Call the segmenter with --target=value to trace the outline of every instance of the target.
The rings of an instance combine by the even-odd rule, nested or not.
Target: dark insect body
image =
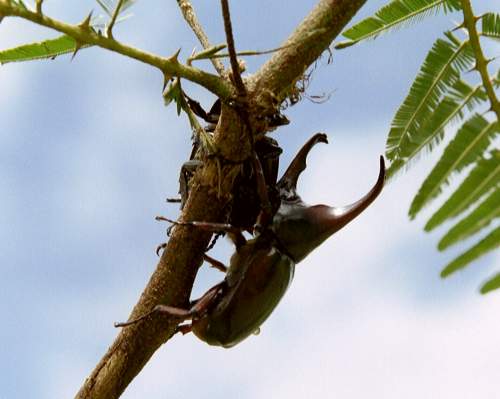
[[[251,159],[242,162],[242,169],[234,184],[231,205],[227,219],[227,223],[242,228],[247,231],[251,232],[262,207],[256,188],[258,184]],[[261,165],[269,199],[275,208],[279,203],[278,194],[275,190],[278,176],[279,160],[282,150],[276,140],[260,132],[255,135],[254,151]],[[179,180],[179,192],[181,196],[180,200],[182,209],[189,194],[189,182],[195,171],[203,162],[197,158],[199,147],[198,141],[194,138],[192,151],[189,160],[182,165]],[[194,114],[206,121],[208,125],[204,127],[207,132],[213,132],[219,120],[221,109],[221,103],[219,99],[213,104],[209,112],[205,111],[198,102],[183,93],[187,103]],[[289,123],[288,119],[277,111],[274,115],[266,118],[266,125],[269,131]]]
[[[356,217],[373,202],[384,186],[385,170],[384,160],[380,156],[380,169],[377,181],[369,193],[353,204],[343,207],[330,207],[326,205],[316,205],[310,206],[304,203],[296,191],[297,180],[306,167],[306,158],[312,147],[319,142],[327,143],[326,135],[320,133],[313,136],[301,149],[275,187],[279,196],[279,208],[271,214],[266,214],[263,207],[258,218],[262,222],[259,228],[254,230],[255,238],[247,241],[242,234],[243,228],[232,225],[200,222],[174,222],[164,218],[158,218],[179,225],[214,231],[225,231],[234,241],[237,250],[232,257],[224,280],[210,289],[202,297],[195,301],[190,309],[181,309],[163,305],[158,305],[150,312],[139,318],[117,326],[126,326],[144,319],[155,313],[165,313],[177,318],[181,321],[191,319],[191,324],[178,325],[178,331],[185,333],[192,331],[197,337],[211,345],[226,347],[232,347],[259,329],[260,325],[268,318],[283,296],[293,278],[296,263],[300,262],[313,250],[329,237]],[[218,268],[224,270],[224,266],[209,257],[205,259]],[[262,187],[267,185],[262,176],[257,177],[257,184]],[[260,203],[266,203],[267,198],[261,198]]]

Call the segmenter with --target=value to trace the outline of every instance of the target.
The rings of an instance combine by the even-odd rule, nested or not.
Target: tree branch
[[[88,26],[84,24],[78,25],[72,25],[51,18],[47,16],[16,5],[7,0],[0,0],[0,14],[3,17],[19,17],[66,34],[74,38],[78,45],[95,45],[120,54],[137,60],[160,69],[162,73],[168,76],[175,76],[187,79],[204,87],[222,99],[230,99],[233,95],[233,89],[230,83],[216,75],[211,74],[190,66],[183,65],[178,62],[176,55],[166,58],[123,44],[109,37],[105,37]]]
[[[259,106],[268,107],[269,101],[283,101],[289,89],[304,73],[311,64],[324,52],[355,14],[364,4],[367,0],[320,0],[316,6],[282,45],[282,50],[275,53],[271,59],[263,65],[255,75],[253,75],[249,83],[252,87],[251,91],[255,96],[254,100]]]
[[[205,50],[212,46],[207,36],[199,22],[195,12],[189,0],[177,0],[177,2],[184,18],[195,34],[199,40]],[[225,70],[223,63],[219,60],[211,57],[211,61],[220,76],[224,76]]]

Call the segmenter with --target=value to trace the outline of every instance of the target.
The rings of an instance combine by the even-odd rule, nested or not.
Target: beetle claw
[[[156,252],[157,256],[160,256],[160,251],[165,249],[167,245],[167,243],[163,243],[159,245],[158,245],[155,252]]]
[[[177,326],[175,331],[174,334],[179,333],[179,332],[183,334],[181,335],[184,335],[191,332],[192,330],[192,324],[182,324]]]

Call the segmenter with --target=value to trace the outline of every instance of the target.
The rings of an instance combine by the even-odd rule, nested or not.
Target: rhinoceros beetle
[[[200,222],[175,222],[162,217],[157,218],[177,225],[214,231],[225,231],[234,242],[236,250],[227,269],[218,262],[209,258],[219,268],[226,271],[225,279],[210,289],[198,300],[193,301],[190,309],[184,309],[158,304],[152,311],[130,322],[117,324],[117,326],[126,326],[140,321],[155,313],[163,313],[178,318],[180,322],[191,319],[191,324],[182,324],[176,329],[184,334],[191,331],[200,339],[211,345],[221,346],[226,348],[234,346],[259,329],[260,325],[268,318],[283,296],[293,278],[295,265],[329,237],[352,220],[371,204],[381,191],[384,185],[385,171],[384,159],[380,156],[380,169],[377,181],[369,193],[353,204],[343,207],[332,207],[324,205],[307,206],[296,192],[297,180],[306,167],[306,157],[316,143],[327,143],[326,134],[318,133],[308,140],[295,157],[281,179],[276,184],[280,200],[279,209],[272,215],[266,215],[264,209],[260,213],[257,224],[261,227],[254,230],[254,239],[246,240],[242,233],[243,229],[229,224],[223,224]],[[264,186],[265,182],[262,176],[257,176],[259,185]],[[268,200],[264,198],[260,202]]]

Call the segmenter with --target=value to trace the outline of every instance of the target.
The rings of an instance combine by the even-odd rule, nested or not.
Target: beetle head
[[[384,158],[380,156],[380,169],[377,181],[369,193],[353,204],[343,207],[332,207],[325,205],[308,206],[296,194],[294,198],[282,200],[281,205],[273,220],[272,228],[283,249],[298,263],[320,244],[355,218],[369,206],[381,192],[384,184],[385,174]]]

